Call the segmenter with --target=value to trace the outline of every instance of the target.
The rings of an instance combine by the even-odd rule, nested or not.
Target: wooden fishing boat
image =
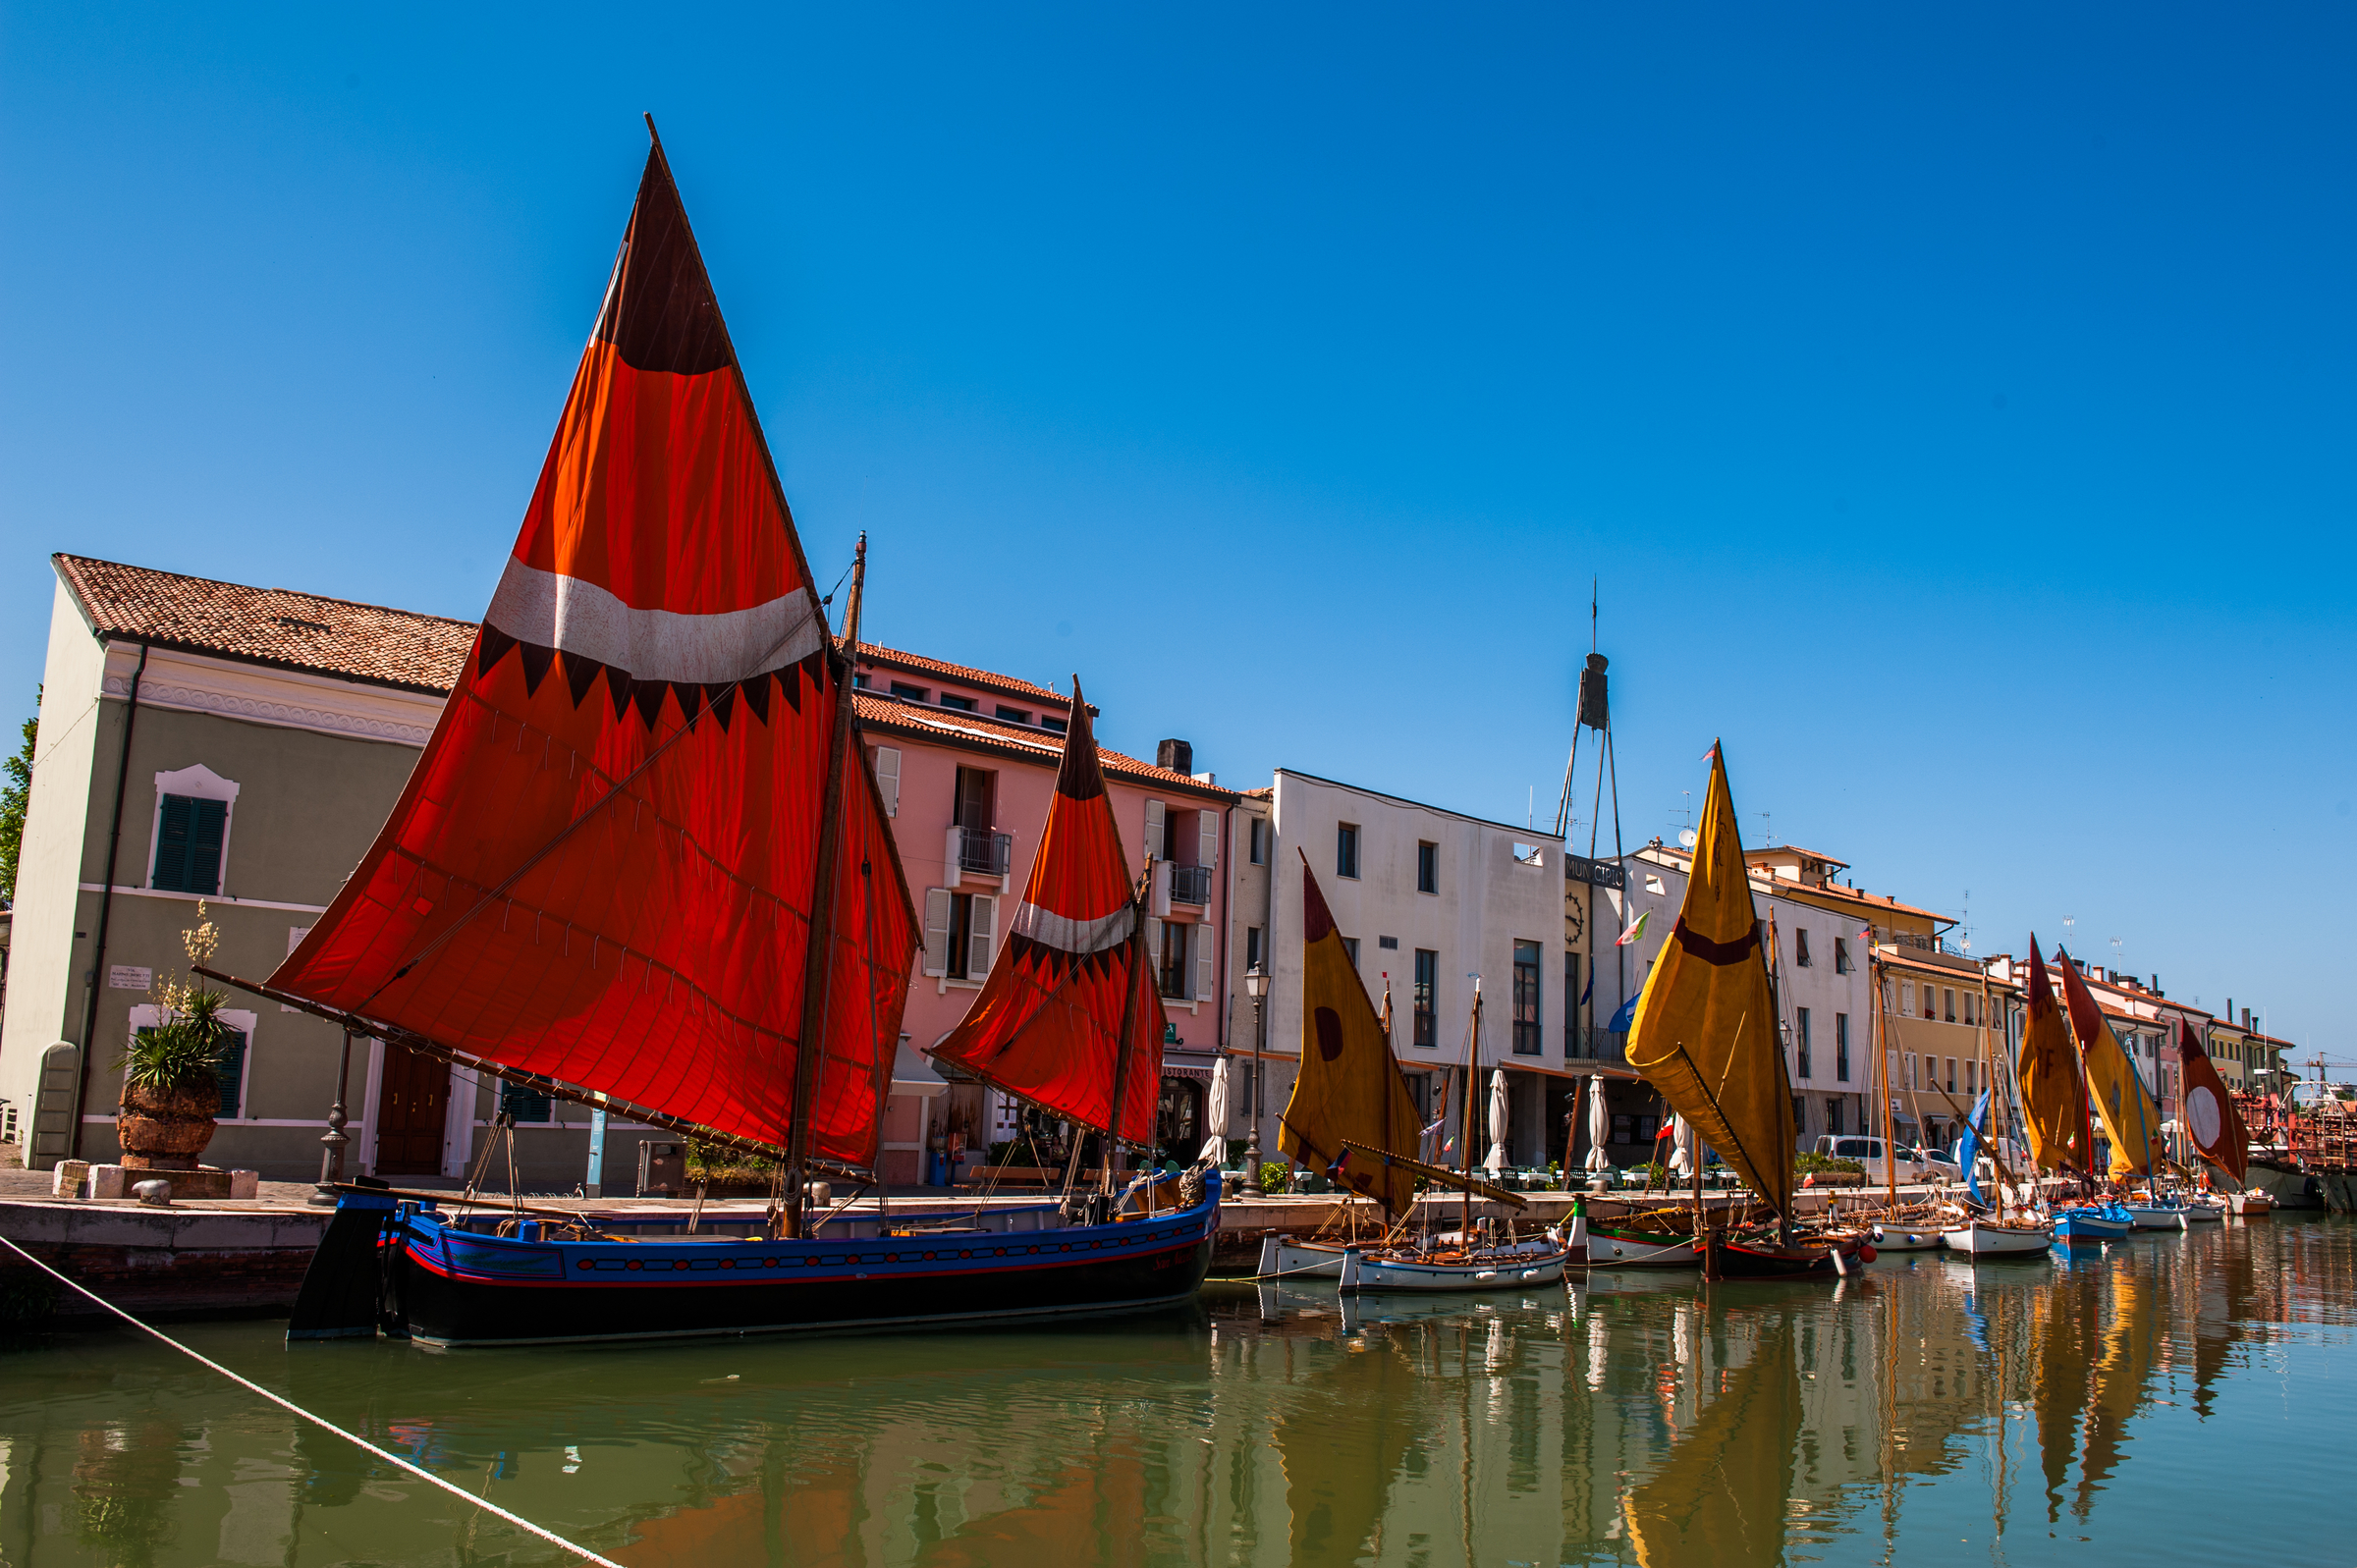
[[[1695,1230],[1702,1238],[1705,1277],[1834,1276],[1872,1260],[1873,1248],[1863,1233],[1806,1236],[1794,1232],[1795,1140],[1790,1083],[1778,1031],[1775,986],[1745,863],[1723,750],[1716,742],[1710,752],[1711,772],[1690,873],[1677,919],[1638,998],[1625,1055],[1697,1134],[1723,1157],[1775,1217],[1770,1234],[1729,1235],[1711,1227],[1701,1198],[1699,1158],[1693,1166]]]
[[[1473,1177],[1471,1163],[1481,1011],[1478,980],[1469,1024],[1462,1170],[1433,1164],[1396,1152],[1417,1140],[1422,1124],[1391,1045],[1388,1005],[1380,1016],[1369,1000],[1320,888],[1303,858],[1303,1045],[1293,1089],[1280,1120],[1279,1148],[1293,1159],[1322,1167],[1339,1188],[1376,1201],[1385,1215],[1385,1233],[1368,1243],[1322,1236],[1303,1242],[1272,1237],[1263,1242],[1262,1274],[1298,1269],[1302,1277],[1334,1277],[1342,1290],[1472,1291],[1517,1289],[1561,1281],[1565,1264],[1584,1255],[1584,1241],[1500,1236],[1475,1226],[1471,1204],[1476,1195],[1520,1211],[1528,1200]],[[1465,1205],[1454,1236],[1418,1235],[1408,1225],[1419,1181],[1459,1191]],[[1576,1204],[1572,1232],[1585,1236]]]
[[[1700,1268],[1704,1258],[1695,1235],[1642,1229],[1591,1221],[1586,1231],[1587,1259],[1584,1267],[1590,1270],[1649,1269],[1668,1270]]]
[[[1527,1244],[1520,1248],[1453,1249],[1420,1254],[1398,1248],[1371,1252],[1352,1249],[1342,1276],[1343,1289],[1364,1292],[1480,1292],[1533,1288],[1561,1284],[1564,1276],[1565,1250]]]
[[[976,1010],[937,1051],[1107,1137],[1115,1151],[1096,1192],[933,1233],[871,1217],[811,1219],[814,1174],[871,1185],[920,924],[854,718],[850,665],[865,580],[862,540],[839,639],[833,634],[660,141],[652,145],[622,248],[536,491],[458,685],[380,836],[307,937],[265,985],[215,976],[428,1056],[775,1163],[778,1187],[755,1236],[629,1240],[582,1219],[465,1218],[433,1202],[346,1190],[301,1293],[290,1337],[396,1332],[448,1345],[907,1325],[1144,1307],[1184,1297],[1204,1276],[1221,1195],[1216,1171],[1196,1169],[1176,1212],[1125,1215],[1113,1183],[1121,1146],[1150,1141],[1165,1023],[1144,944],[1140,896],[1125,868],[1079,690],[1031,887]]]
[[[2056,1243],[2100,1242],[2124,1238],[2133,1227],[2133,1217],[2118,1206],[2107,1204],[2100,1206],[2079,1206],[2056,1209],[2053,1223],[2053,1238]]]
[[[2053,1226],[2038,1222],[2002,1222],[1975,1217],[1943,1233],[1943,1243],[1949,1250],[1977,1258],[2003,1257],[2043,1257],[2049,1253],[2054,1239]]]
[[[2226,1195],[2226,1200],[2229,1211],[2238,1217],[2249,1218],[2261,1217],[2272,1214],[2275,1206],[2274,1200],[2267,1192],[2254,1189]]]

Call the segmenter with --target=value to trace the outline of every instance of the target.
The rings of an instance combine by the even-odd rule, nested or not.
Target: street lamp
[[[1264,1111],[1263,1077],[1263,1049],[1265,1038],[1263,1002],[1269,987],[1269,978],[1262,966],[1255,962],[1244,975],[1244,987],[1253,1006],[1254,1020],[1251,1096],[1251,1124],[1246,1144],[1244,1176],[1239,1186],[1239,1196],[1256,1197],[1262,1196],[1260,1126]]]
[[[354,1037],[353,1032],[348,1028],[344,1031],[335,1101],[328,1115],[328,1130],[320,1140],[323,1145],[322,1165],[316,1193],[310,1202],[323,1207],[337,1202],[336,1184],[343,1180],[345,1148],[351,1141],[345,1129],[349,1121],[346,1107],[350,1061]]]

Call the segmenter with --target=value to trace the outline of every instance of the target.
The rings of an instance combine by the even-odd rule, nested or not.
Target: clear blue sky
[[[660,121],[815,565],[840,568],[859,528],[874,538],[872,631],[881,640],[1043,680],[1081,670],[1115,745],[1179,733],[1230,784],[1288,765],[1504,819],[1553,815],[1592,576],[1601,576],[1627,831],[1668,834],[1721,733],[1747,828],[1840,854],[1869,888],[1970,915],[1980,951],[2062,938],[2206,1004],[2263,1004],[2275,1029],[2342,1056],[2351,849],[2352,160],[2357,16],[2343,8],[2099,7],[1333,8],[330,9],[9,7],[4,16],[6,382],[0,384],[0,710],[31,703],[57,549],[473,618],[515,534],[629,209],[650,108]]]

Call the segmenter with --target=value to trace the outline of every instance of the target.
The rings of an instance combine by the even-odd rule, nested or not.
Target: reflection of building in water
[[[476,1358],[348,1347],[284,1359],[291,1394],[519,1512],[630,1565],[1060,1565],[1067,1562],[1290,1564],[1621,1561],[1749,1563],[1826,1554],[1838,1535],[1900,1538],[1934,1495],[1951,1508],[1961,1487],[2021,1531],[2103,1518],[2157,1397],[2204,1409],[2275,1324],[2346,1323],[2337,1294],[2357,1256],[2347,1230],[2284,1225],[2126,1247],[2050,1267],[1883,1269],[1838,1290],[1609,1278],[1496,1304],[1345,1302],[1315,1286],[1257,1295],[1213,1291],[1209,1316],[1024,1332]],[[0,1403],[0,1562],[306,1563],[367,1554],[387,1564],[491,1558],[521,1546],[511,1529],[200,1376],[158,1347],[113,1339],[20,1355],[44,1397]],[[229,1362],[259,1365],[274,1334],[266,1327],[199,1330]],[[2001,1412],[2012,1438],[2001,1463],[1987,1439]]]

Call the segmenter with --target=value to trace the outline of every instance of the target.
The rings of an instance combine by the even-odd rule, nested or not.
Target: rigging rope
[[[603,1568],[623,1568],[620,1564],[497,1505],[468,1490],[301,1407],[285,1397],[234,1372],[137,1319],[63,1273],[2,1234],[0,1241],[22,1258],[125,1322],[257,1395],[365,1450],[375,1456],[499,1517],[512,1525]]]

